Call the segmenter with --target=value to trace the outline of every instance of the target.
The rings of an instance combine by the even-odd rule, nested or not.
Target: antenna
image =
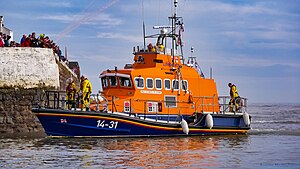
[[[174,13],[172,18],[171,16],[172,22],[172,30],[171,32],[172,36],[174,36],[176,32],[176,20],[177,20],[176,16],[177,10],[178,0],[174,0]],[[172,40],[172,54],[173,60],[172,58],[172,63],[174,63],[175,55],[175,48],[176,44],[174,43],[176,43],[176,39],[173,37]]]
[[[175,6],[174,10],[174,14],[176,17],[177,11],[178,0],[174,0],[174,8]]]
[[[145,28],[144,17],[144,5],[143,0],[142,1],[142,13],[143,27],[143,36],[144,50],[146,49],[146,40],[145,35],[146,37],[145,33],[146,35],[145,31],[146,32]]]
[[[68,59],[68,57],[67,54],[68,56],[67,51],[67,47],[65,45],[65,58]]]

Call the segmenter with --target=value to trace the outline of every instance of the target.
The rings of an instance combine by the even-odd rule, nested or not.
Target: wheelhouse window
[[[179,88],[179,81],[177,80],[172,80],[172,87],[174,90],[178,90]]]
[[[187,80],[183,80],[182,83],[182,90],[187,91],[188,89],[188,84]]]
[[[114,86],[112,87],[117,86],[117,81],[116,76],[109,76],[109,82],[110,86]]]
[[[176,96],[165,96],[165,107],[177,107],[176,100]]]
[[[151,78],[147,78],[146,81],[146,87],[149,89],[153,89],[154,88],[153,79]]]
[[[102,77],[101,79],[103,89],[104,88],[108,87],[108,82],[106,77]]]
[[[119,82],[120,86],[125,87],[131,87],[132,85],[131,80],[127,77],[119,77]]]
[[[134,81],[137,88],[139,89],[143,89],[144,87],[144,79],[141,77],[135,77]]]
[[[170,90],[171,88],[170,80],[169,79],[165,79],[164,82],[164,86],[165,90]]]
[[[162,80],[160,79],[155,79],[155,86],[157,90],[161,90],[162,88]]]

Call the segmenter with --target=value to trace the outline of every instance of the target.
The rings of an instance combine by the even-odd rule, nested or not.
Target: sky
[[[217,84],[219,95],[229,95],[229,90],[227,84],[232,81],[237,87],[240,95],[249,99],[249,103],[300,103],[300,4],[298,0],[253,0],[249,1],[229,0],[178,0],[177,15],[183,17],[185,28],[183,35],[184,49],[184,55],[186,59],[190,54],[190,48],[194,46],[194,55],[207,78],[211,67],[213,71],[213,77]],[[4,15],[4,26],[14,31],[14,40],[19,42],[23,34],[29,34],[33,32],[39,34],[44,33],[52,39],[63,49],[67,46],[68,61],[79,61],[82,74],[86,75],[90,80],[93,86],[93,91],[101,90],[99,75],[105,69],[123,68],[125,64],[133,62],[132,47],[143,45],[143,36],[142,23],[145,22],[147,35],[159,32],[151,28],[155,25],[169,25],[168,17],[172,14],[172,0],[53,0],[49,1],[43,0],[28,0],[24,1],[14,0],[0,0],[0,15]],[[146,43],[156,43],[152,40]]]

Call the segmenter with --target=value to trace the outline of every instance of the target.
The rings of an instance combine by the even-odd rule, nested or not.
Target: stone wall
[[[0,134],[15,134],[19,133],[24,134],[30,132],[43,132],[43,129],[41,125],[37,120],[34,114],[31,112],[32,104],[37,103],[43,95],[43,89],[39,88],[32,89],[10,88],[2,89],[0,91]]]
[[[23,48],[18,47],[14,48],[0,48],[0,132],[0,136],[12,134],[15,135],[26,135],[32,133],[43,133],[43,129],[37,118],[35,116],[31,111],[33,104],[43,104],[44,90],[65,90],[67,78],[72,77],[78,84],[79,80],[76,74],[70,70],[66,64],[59,61],[57,57],[53,53],[52,49],[40,48]]]

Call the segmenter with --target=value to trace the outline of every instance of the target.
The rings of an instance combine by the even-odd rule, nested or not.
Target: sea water
[[[248,110],[252,117],[252,130],[246,135],[207,136],[177,137],[139,138],[109,138],[101,139],[97,138],[79,139],[75,138],[61,139],[39,138],[4,138],[0,139],[0,168],[104,168],[219,168],[243,168],[247,169],[258,168],[300,168],[300,104],[250,104]]]

